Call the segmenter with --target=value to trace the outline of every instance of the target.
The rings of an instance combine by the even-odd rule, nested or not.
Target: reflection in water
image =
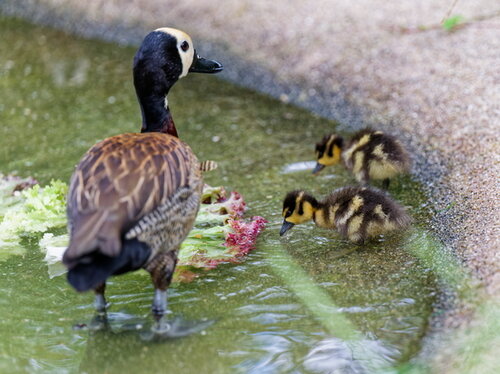
[[[367,340],[361,341],[354,343],[347,342],[334,338],[329,338],[321,341],[313,347],[304,359],[303,366],[309,371],[316,373],[372,373],[388,367],[393,363],[398,354],[397,350],[386,347],[381,341]]]
[[[284,174],[292,173],[302,171],[312,170],[315,167],[316,163],[315,161],[301,161],[303,162],[299,162],[288,164],[287,164],[283,167],[282,172]]]
[[[346,373],[365,373],[365,371],[360,363],[354,359],[353,353],[347,344],[340,339],[330,338],[322,341],[313,347],[304,359],[303,365],[306,369],[316,373],[327,373],[331,372]]]
[[[294,358],[292,352],[296,349],[296,345],[301,345],[302,341],[295,331],[281,331],[277,332],[263,332],[250,335],[250,341],[246,342],[247,351],[245,356],[249,356],[252,358],[247,358],[235,367],[247,373],[269,373],[288,372],[295,368]]]
[[[36,245],[39,238],[26,238],[17,253],[0,261],[0,372],[64,373],[68,372],[109,373],[145,373],[156,372],[213,373],[327,372],[337,368],[339,372],[370,372],[369,367],[384,367],[407,361],[418,352],[437,291],[432,271],[403,249],[404,235],[383,238],[361,248],[341,239],[335,233],[305,225],[298,226],[284,239],[279,238],[282,198],[289,189],[304,188],[319,196],[354,180],[341,168],[315,178],[311,174],[312,164],[301,162],[313,158],[312,147],[318,134],[334,130],[335,124],[306,112],[221,81],[196,76],[186,78],[173,89],[170,100],[180,135],[190,144],[200,159],[216,160],[220,167],[205,177],[210,185],[224,185],[243,194],[250,207],[249,215],[261,215],[270,221],[258,244],[258,248],[244,263],[223,266],[188,284],[174,285],[169,291],[169,319],[178,314],[188,320],[217,320],[215,324],[196,334],[158,344],[142,342],[137,325],[146,330],[151,317],[152,287],[145,271],[114,278],[108,285],[110,331],[72,330],[74,324],[88,324],[93,314],[92,295],[73,293],[63,277],[49,278],[43,257]],[[0,24],[0,83],[4,92],[0,106],[0,122],[9,125],[0,127],[0,172],[16,171],[22,175],[33,175],[44,184],[54,177],[67,181],[78,159],[95,141],[119,133],[139,130],[140,115],[131,80],[130,66],[135,50],[94,41],[76,39],[65,34],[13,20],[3,20]],[[426,220],[418,185],[402,177],[391,184],[391,194],[410,208],[416,222]],[[335,333],[335,321],[346,321],[360,338],[355,344]],[[285,253],[302,273],[280,271],[274,251]],[[316,305],[303,295],[322,296]]]

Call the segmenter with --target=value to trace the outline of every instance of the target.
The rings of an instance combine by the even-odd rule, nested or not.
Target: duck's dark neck
[[[177,137],[177,132],[170,112],[167,104],[166,98],[171,88],[178,79],[178,75],[167,75],[164,69],[160,67],[155,55],[150,56],[143,53],[143,46],[135,55],[133,72],[134,78],[134,84],[142,115],[142,125],[141,132],[160,132],[172,135]]]
[[[142,125],[141,132],[160,132],[169,134],[177,137],[178,136],[174,122],[166,101],[166,96],[156,95],[150,95],[146,97],[140,97],[139,100],[141,108],[142,118]]]

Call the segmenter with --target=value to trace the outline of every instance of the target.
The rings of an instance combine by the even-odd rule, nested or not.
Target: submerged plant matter
[[[20,242],[23,237],[34,237],[39,239],[39,246],[46,254],[45,259],[50,266],[49,271],[52,275],[58,275],[65,271],[58,265],[69,239],[67,232],[59,233],[67,224],[65,198],[68,186],[62,181],[53,181],[43,188],[31,178],[25,179],[10,176],[4,177],[0,176],[0,243],[2,248],[10,253],[20,253],[22,249]],[[175,279],[187,281],[196,276],[196,269],[212,269],[225,262],[237,262],[252,249],[259,234],[264,228],[266,221],[261,217],[254,217],[249,220],[242,220],[246,205],[241,194],[233,191],[229,195],[223,187],[211,187],[207,185],[203,189],[202,202],[193,228],[181,247]]]

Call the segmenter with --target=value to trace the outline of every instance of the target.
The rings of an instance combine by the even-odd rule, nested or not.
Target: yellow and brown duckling
[[[411,219],[403,207],[383,192],[369,187],[360,187],[348,186],[336,190],[326,197],[323,201],[319,201],[305,191],[299,190],[289,192],[284,199],[282,215],[284,219],[280,234],[282,236],[295,225],[303,223],[312,219],[317,226],[328,229],[335,229],[344,237],[360,245],[370,238],[393,231],[404,229],[411,223]]]
[[[217,62],[198,57],[190,37],[182,31],[169,28],[161,28],[147,35],[135,56],[133,69],[134,83],[143,118],[141,133],[131,133],[114,136],[97,143],[83,156],[72,176],[67,201],[70,243],[62,259],[68,270],[68,281],[78,291],[94,290],[96,294],[95,305],[98,313],[104,314],[106,306],[104,294],[107,277],[143,268],[150,272],[155,290],[153,309],[157,331],[165,330],[167,326],[163,319],[166,309],[166,292],[176,266],[179,247],[192,227],[199,207],[202,188],[202,171],[213,168],[214,164],[200,164],[189,146],[179,139],[168,105],[167,94],[175,82],[190,72],[215,73],[222,70],[222,66]]]
[[[341,136],[334,134],[326,135],[321,142],[317,143],[315,151],[317,162],[316,166],[313,171],[313,175],[319,173],[325,166],[334,165],[342,161],[346,168],[353,173],[357,181],[363,184],[367,184],[371,180],[383,180],[384,188],[388,188],[391,179],[399,174],[409,172],[411,164],[407,152],[397,139],[380,131],[376,131],[369,129],[365,129],[356,133],[347,144]]]

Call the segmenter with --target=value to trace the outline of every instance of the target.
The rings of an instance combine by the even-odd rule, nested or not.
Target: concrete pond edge
[[[432,372],[441,372],[445,369],[449,372],[487,372],[495,367],[491,359],[494,355],[493,346],[498,343],[499,321],[498,314],[499,304],[497,295],[488,295],[479,281],[474,280],[473,285],[475,300],[473,304],[457,302],[456,290],[443,290],[443,296],[436,308],[440,311],[431,318],[429,331],[423,340],[423,348],[416,361],[426,362]],[[296,83],[280,80],[275,72],[233,54],[226,45],[209,42],[197,39],[197,48],[201,54],[224,60],[225,69],[223,79],[277,98],[284,102],[304,108],[320,116],[338,121],[341,130],[354,131],[367,125],[389,131],[394,130],[398,118],[385,113],[377,113],[350,103],[348,92],[323,90],[308,86],[307,82]],[[469,233],[460,226],[470,207],[463,197],[454,194],[446,179],[448,160],[438,151],[419,141],[408,131],[397,135],[415,156],[413,169],[414,179],[421,183],[429,200],[435,207],[431,225],[437,237],[443,244],[442,249],[458,257],[459,261],[467,266],[468,258],[460,258],[460,253],[456,251],[457,245]],[[112,23],[97,23],[87,18],[85,14],[74,14],[71,10],[62,8],[55,10],[33,1],[7,1],[0,3],[0,10],[4,15],[25,19],[35,23],[63,30],[85,38],[94,38],[124,45],[138,45],[149,30],[143,27]],[[479,356],[487,355],[486,363],[473,356],[467,364],[462,363],[471,352]],[[465,349],[472,342],[479,348],[475,349]],[[475,278],[473,269],[468,268],[471,276]],[[485,342],[479,344],[481,337]],[[475,308],[480,303],[482,308]]]

